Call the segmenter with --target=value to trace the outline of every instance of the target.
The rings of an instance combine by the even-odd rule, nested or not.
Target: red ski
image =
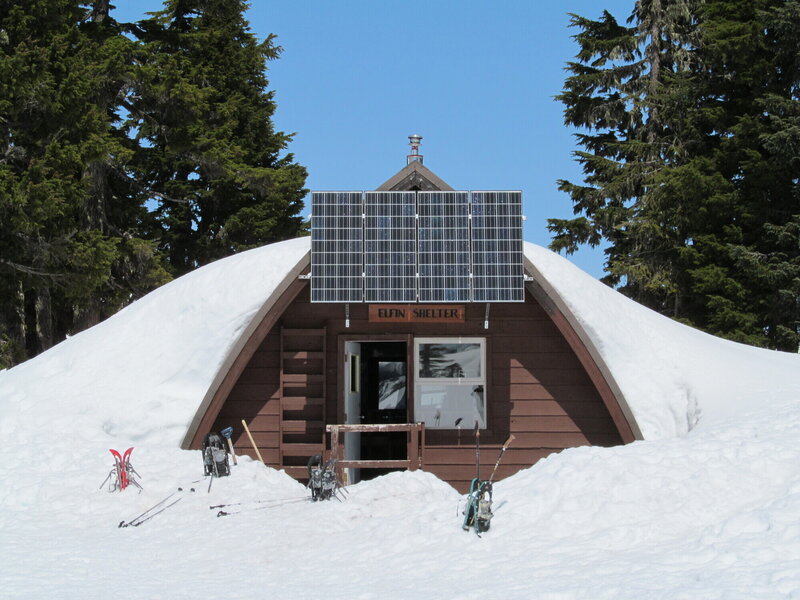
[[[114,449],[108,449],[113,457],[115,462],[114,466],[106,479],[107,482],[110,478],[110,487],[109,491],[123,491],[128,485],[132,483],[140,489],[142,488],[134,478],[134,475],[139,478],[138,474],[130,463],[130,457],[134,448],[130,447],[122,454],[118,451]]]

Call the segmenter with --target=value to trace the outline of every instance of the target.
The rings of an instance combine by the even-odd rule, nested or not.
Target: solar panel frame
[[[365,278],[364,297],[366,302],[379,303],[409,303],[417,301],[417,264],[416,251],[417,235],[416,212],[416,193],[412,191],[365,191],[364,211],[365,215],[364,236],[364,266]]]
[[[471,259],[470,254],[469,191],[419,191],[417,195],[418,233],[417,258],[418,262],[418,294],[420,302],[469,302],[471,297],[470,282]]]
[[[472,279],[472,302],[524,302],[524,284],[521,191],[472,191],[470,195]]]
[[[311,234],[311,302],[339,303],[362,302],[364,297],[364,209],[363,192],[325,192],[317,191],[312,193]]]

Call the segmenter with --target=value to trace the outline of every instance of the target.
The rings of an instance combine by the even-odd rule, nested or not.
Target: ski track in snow
[[[199,452],[176,449],[220,361],[274,285],[285,264],[295,262],[307,251],[307,240],[296,240],[222,260],[160,289],[103,323],[17,368],[0,373],[0,431],[10,443],[0,446],[0,596],[4,599],[165,599],[219,596],[226,600],[267,598],[386,599],[751,599],[800,598],[800,356],[757,350],[723,341],[671,322],[619,296],[554,254],[527,244],[526,253],[555,286],[595,340],[642,426],[647,440],[616,448],[585,447],[562,451],[495,485],[492,529],[481,537],[461,530],[463,496],[425,472],[396,473],[350,487],[343,501],[308,503],[306,489],[283,473],[242,457],[230,477],[214,480],[209,494]],[[113,493],[98,488],[114,462],[107,448],[129,448],[144,489]],[[177,490],[180,501],[138,527],[117,527]],[[241,513],[218,518],[210,505],[273,499],[283,505],[249,503],[224,509]]]

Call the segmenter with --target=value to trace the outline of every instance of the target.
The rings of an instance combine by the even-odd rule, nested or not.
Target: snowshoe
[[[317,454],[310,458],[307,466],[308,470],[308,482],[307,486],[311,491],[313,501],[329,500],[334,496],[340,487],[335,468],[336,460],[332,459],[323,464],[321,455]]]
[[[475,533],[479,534],[489,530],[491,519],[493,515],[491,510],[492,500],[492,483],[489,481],[481,481],[476,478],[472,480],[466,506],[464,513],[465,516],[462,527],[465,531],[474,526]]]
[[[206,435],[202,445],[202,450],[204,465],[204,474],[219,477],[230,475],[230,469],[227,451],[224,438],[215,432],[211,432]]]

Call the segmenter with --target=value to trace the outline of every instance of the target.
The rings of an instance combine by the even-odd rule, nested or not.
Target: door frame
[[[348,333],[337,335],[337,342],[336,378],[337,398],[336,423],[342,424],[346,423],[346,409],[347,395],[345,370],[348,369],[346,347],[348,342],[353,342],[361,344],[389,342],[404,342],[406,346],[406,389],[407,423],[413,423],[414,402],[413,397],[413,334],[364,334]],[[360,445],[360,434],[345,434],[345,445],[344,452],[347,453],[347,435],[359,437],[349,437],[354,443],[357,438]],[[350,469],[349,477],[360,478],[360,469]],[[407,444],[407,456],[411,456],[410,440]],[[360,368],[364,368],[363,361]],[[352,479],[349,483],[353,483]]]
[[[346,362],[345,342],[375,343],[386,342],[405,342],[407,367],[406,372],[408,423],[414,423],[414,408],[413,387],[414,383],[413,364],[413,334],[348,334],[338,334],[337,345],[336,376],[337,398],[336,423],[345,424],[345,391],[344,370]]]

